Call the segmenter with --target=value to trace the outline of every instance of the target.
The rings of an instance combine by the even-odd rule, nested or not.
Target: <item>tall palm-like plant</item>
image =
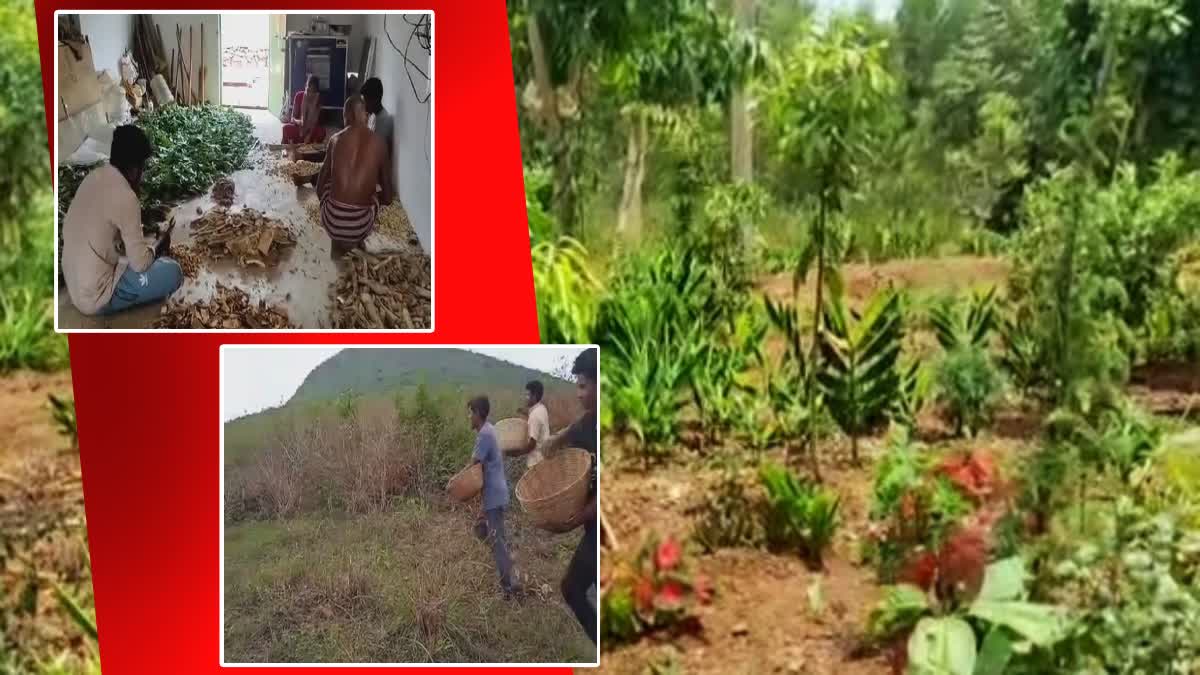
[[[900,390],[901,378],[896,365],[900,354],[903,325],[899,294],[889,290],[876,295],[862,312],[847,309],[840,282],[834,274],[830,279],[830,294],[823,313],[824,330],[821,335],[820,350],[823,357],[823,366],[816,377],[824,393],[830,414],[851,440],[852,461],[858,465],[858,438],[884,419]]]

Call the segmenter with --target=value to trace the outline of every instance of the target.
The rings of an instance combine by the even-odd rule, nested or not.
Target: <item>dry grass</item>
[[[8,465],[0,475],[0,672],[24,672],[36,662],[58,662],[68,672],[81,672],[94,664],[96,654],[84,635],[60,607],[53,591],[56,583],[87,606],[91,605],[91,580],[84,517],[82,489],[77,455],[63,454]]]
[[[472,529],[478,504],[450,505],[443,494],[445,480],[466,462],[474,439],[465,415],[466,392],[419,390],[393,399],[373,398],[340,411],[332,401],[276,415],[270,428],[260,428],[261,440],[239,434],[232,450],[227,432],[225,496],[225,643],[227,660],[237,662],[585,662],[594,657],[591,646],[556,590],[581,534],[553,535],[531,527],[514,500],[507,521],[517,576],[533,593],[519,603],[503,600],[489,548],[474,537]],[[520,391],[492,396],[494,412],[503,418],[518,410]],[[514,485],[524,461],[509,461],[509,479]],[[566,400],[554,408],[569,409]]]

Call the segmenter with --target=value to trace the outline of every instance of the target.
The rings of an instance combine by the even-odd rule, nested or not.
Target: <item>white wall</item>
[[[198,92],[199,88],[196,79],[199,75],[201,52],[201,25],[204,31],[204,59],[207,70],[205,81],[205,102],[220,103],[221,81],[221,69],[219,24],[221,19],[218,14],[198,15],[176,15],[154,14],[152,19],[162,33],[164,52],[169,63],[174,48],[176,61],[180,58],[180,43],[184,53],[189,55],[193,91]],[[176,25],[182,28],[182,40],[176,41]],[[189,42],[189,26],[192,30],[192,38]]]
[[[376,38],[376,53],[373,72],[368,75],[380,78],[384,91],[383,106],[394,116],[395,132],[393,152],[393,168],[398,194],[423,248],[428,252],[431,244],[431,160],[427,158],[427,152],[432,156],[432,98],[422,105],[415,98],[405,68],[404,56],[393,48],[384,32],[384,14],[365,15],[365,36]],[[386,30],[401,49],[405,46],[412,28],[398,12],[387,15]],[[427,74],[431,75],[430,55],[420,48],[414,38],[407,56]],[[426,97],[426,81],[414,68],[411,74],[421,97]],[[436,48],[436,24],[432,30],[432,42]],[[419,15],[412,15],[411,20],[415,21]]]
[[[91,48],[94,65],[97,71],[107,71],[114,81],[120,82],[119,60],[132,45],[133,25],[133,16],[128,14],[81,14],[80,19],[81,32],[88,38]]]

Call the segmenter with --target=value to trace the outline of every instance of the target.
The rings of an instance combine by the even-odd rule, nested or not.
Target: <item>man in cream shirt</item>
[[[529,436],[527,466],[532,467],[541,461],[544,457],[537,447],[550,437],[550,428],[548,411],[542,401],[544,390],[543,384],[539,381],[535,380],[527,383],[526,387],[527,395],[527,405],[529,410],[528,421],[528,430]]]

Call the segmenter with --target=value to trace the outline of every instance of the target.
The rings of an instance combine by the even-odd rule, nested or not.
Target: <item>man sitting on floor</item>
[[[63,238],[62,269],[71,301],[84,315],[106,315],[134,306],[163,299],[180,287],[183,275],[180,264],[164,256],[170,247],[169,233],[152,246],[144,239],[138,193],[147,160],[153,155],[147,135],[137,126],[125,125],[114,130],[110,162],[93,170],[81,183],[61,224]],[[121,257],[117,247],[118,238],[124,244],[125,258]]]
[[[364,241],[374,228],[380,201],[376,195],[376,186],[382,186],[382,203],[389,204],[395,199],[390,173],[390,163],[382,140],[368,128],[365,102],[360,95],[348,98],[343,109],[347,127],[330,138],[326,157],[317,181],[322,225],[332,240],[332,257],[339,257],[355,247],[362,248]]]

